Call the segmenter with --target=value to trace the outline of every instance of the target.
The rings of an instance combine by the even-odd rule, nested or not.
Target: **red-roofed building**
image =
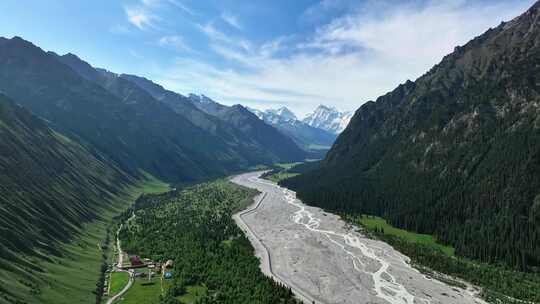
[[[141,260],[139,256],[135,255],[130,255],[129,258],[130,262],[132,267],[139,267],[144,265],[144,264]]]

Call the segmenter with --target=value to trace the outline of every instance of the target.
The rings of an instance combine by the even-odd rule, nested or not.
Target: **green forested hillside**
[[[10,39],[0,38],[0,90],[39,116],[47,120],[58,131],[65,133],[82,142],[93,151],[98,151],[112,160],[123,169],[135,175],[141,169],[161,178],[179,182],[190,182],[220,175],[243,168],[248,165],[231,146],[225,144],[180,116],[160,102],[153,99],[133,98],[122,99],[109,92],[105,88],[78,75],[73,69],[59,61],[55,55],[45,52],[29,42],[17,37]],[[120,91],[130,87],[115,87]]]
[[[195,303],[297,303],[289,289],[284,288],[262,274],[259,268],[259,261],[254,255],[254,251],[249,241],[235,224],[232,218],[232,214],[252,203],[252,198],[255,194],[254,190],[243,188],[223,180],[202,184],[179,191],[158,196],[154,195],[141,197],[136,203],[133,217],[121,232],[120,236],[125,250],[131,253],[150,258],[156,261],[165,261],[171,258],[174,262],[172,287],[166,292],[162,303],[177,303],[181,299],[186,298],[185,293],[193,287],[198,286],[208,291]],[[132,213],[125,213],[124,220],[131,218]]]
[[[49,256],[60,256],[64,254],[60,249],[61,245],[73,239],[75,235],[84,224],[98,219],[102,211],[110,208],[111,203],[122,191],[126,187],[134,183],[133,179],[116,168],[104,163],[75,142],[49,129],[45,122],[33,116],[26,110],[16,105],[4,95],[0,95],[0,262],[0,301],[13,298],[14,292],[18,294],[23,290],[8,290],[3,279],[11,277],[15,281],[16,275],[31,276],[31,272],[43,272],[37,261],[49,260]]]
[[[115,168],[105,164],[90,154],[83,148],[69,139],[49,129],[44,122],[33,116],[26,110],[16,105],[0,94],[0,173],[1,202],[0,217],[0,226],[3,232],[0,237],[3,258],[9,257],[12,250],[30,253],[53,251],[58,242],[67,240],[71,232],[84,222],[94,219],[96,210],[106,207],[107,202],[120,192],[122,188],[133,182],[131,178]]]
[[[455,51],[415,82],[408,82],[373,102],[366,103],[357,111],[349,126],[338,139],[319,169],[284,182],[288,186],[295,188],[304,201],[329,209],[353,213],[381,215],[397,226],[424,233],[433,234],[440,240],[455,246],[457,254],[489,262],[501,262],[521,269],[534,270],[540,265],[540,223],[538,215],[540,196],[540,4],[537,2],[529,11],[516,19],[488,31]]]

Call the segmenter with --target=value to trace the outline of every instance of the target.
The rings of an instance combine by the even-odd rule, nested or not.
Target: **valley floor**
[[[295,193],[260,178],[261,172],[241,174],[232,179],[233,183],[259,190],[262,194],[255,199],[256,204],[249,209],[236,215],[237,223],[247,234],[262,261],[261,268],[263,272],[286,284],[305,302],[328,303],[349,303],[434,304],[441,303],[450,304],[485,303],[477,296],[478,291],[471,288],[464,289],[446,284],[425,276],[411,266],[409,258],[403,255],[384,242],[370,239],[356,231],[339,217],[317,208],[307,206],[297,199]]]

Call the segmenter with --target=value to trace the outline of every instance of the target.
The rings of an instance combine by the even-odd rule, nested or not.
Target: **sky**
[[[47,50],[63,54],[71,52],[93,65],[118,73],[128,73],[146,77],[180,94],[204,94],[224,104],[241,104],[260,109],[286,106],[301,116],[311,111],[321,103],[346,111],[355,110],[368,100],[374,100],[409,79],[414,80],[423,74],[457,46],[522,13],[533,4],[534,0],[264,0],[47,0],[1,0],[0,5],[0,37],[20,36]]]

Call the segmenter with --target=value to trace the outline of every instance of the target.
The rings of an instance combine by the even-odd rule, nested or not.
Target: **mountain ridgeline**
[[[488,31],[447,56],[427,73],[414,82],[409,81],[373,102],[367,102],[356,113],[319,168],[309,173],[284,181],[285,185],[295,189],[306,202],[331,210],[337,210],[348,213],[364,213],[384,216],[397,226],[434,235],[441,241],[452,244],[460,255],[490,262],[502,262],[520,269],[530,269],[540,265],[540,4],[537,2],[531,9],[519,17]]]
[[[121,75],[145,90],[156,99],[168,105],[178,114],[189,120],[197,126],[221,138],[228,144],[241,151],[251,165],[263,163],[267,164],[282,161],[295,161],[303,159],[306,155],[295,143],[275,129],[257,120],[240,105],[236,105],[231,107],[223,105],[209,99],[214,105],[216,111],[210,111],[200,106],[199,100],[189,97],[167,90],[145,78],[132,75]]]
[[[220,121],[199,113],[189,118],[182,115],[127,78],[99,69],[95,69],[74,55],[60,56],[47,52],[20,38],[16,37],[11,39],[0,38],[0,90],[34,113],[50,122],[55,129],[77,139],[90,149],[101,152],[110,160],[132,175],[137,175],[140,169],[174,182],[190,182],[227,174],[257,164],[300,160],[304,157],[303,152],[293,143],[287,145],[287,139],[283,140],[283,146],[276,150],[232,126],[221,127]],[[275,139],[277,143],[284,138],[279,132],[264,135],[268,140],[272,140],[272,135],[281,136]],[[203,127],[205,123],[216,125],[214,133]],[[205,120],[195,122],[197,115]]]

